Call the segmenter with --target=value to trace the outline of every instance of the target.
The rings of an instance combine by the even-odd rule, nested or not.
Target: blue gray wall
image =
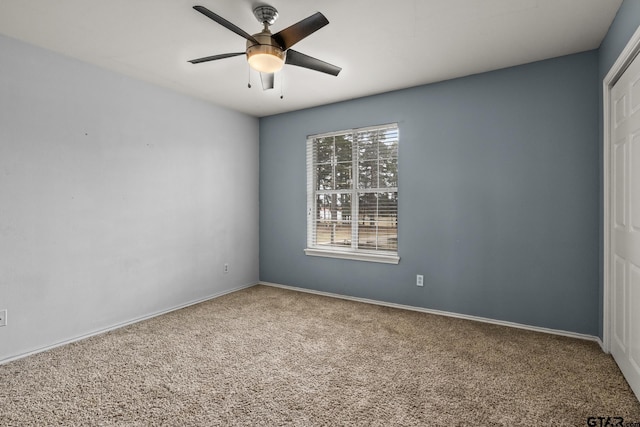
[[[0,224],[0,309],[8,309],[8,326],[0,328],[0,362],[144,317],[258,282],[258,119],[149,85],[0,35]],[[230,265],[229,274],[223,274],[223,263]]]
[[[640,0],[624,0],[608,32],[599,49],[599,79],[598,83],[599,103],[599,123],[600,135],[599,164],[602,164],[603,130],[603,104],[602,83],[604,78],[632,36],[640,25]],[[602,185],[603,181],[602,168],[600,168],[600,274],[599,301],[599,336],[603,337],[603,268],[602,264],[603,254],[603,212],[604,207],[603,202],[603,189]]]
[[[341,294],[594,335],[598,334],[598,57],[595,51],[584,53],[322,107],[262,118],[260,122],[260,280]],[[399,187],[399,265],[390,265],[304,256],[306,229],[305,139],[306,135],[398,121],[400,130]],[[415,274],[424,274],[425,286],[420,288],[415,285]]]

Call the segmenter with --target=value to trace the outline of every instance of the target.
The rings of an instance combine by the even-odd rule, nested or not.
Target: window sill
[[[335,258],[371,262],[394,264],[398,264],[400,259],[399,256],[392,254],[380,254],[356,252],[334,251],[319,249],[308,248],[304,250],[307,256],[314,256]]]

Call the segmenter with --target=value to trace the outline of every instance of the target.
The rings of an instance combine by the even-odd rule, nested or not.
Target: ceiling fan
[[[294,65],[336,76],[341,72],[341,68],[291,49],[292,46],[329,23],[327,19],[322,13],[318,12],[274,34],[268,28],[275,22],[278,16],[278,12],[274,7],[267,5],[260,5],[253,9],[254,16],[264,26],[261,32],[251,35],[203,6],[193,6],[194,9],[221,25],[247,40],[245,51],[208,56],[188,61],[195,64],[237,56],[245,54],[250,67],[260,72],[263,90],[274,89],[274,73],[280,70],[284,64]]]

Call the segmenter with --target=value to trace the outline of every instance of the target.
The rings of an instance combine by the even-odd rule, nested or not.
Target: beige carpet
[[[118,330],[0,366],[0,426],[57,425],[124,425],[128,426],[173,425],[223,426],[232,425],[288,425],[309,426],[328,425],[547,426],[586,426],[588,417],[620,416],[627,422],[640,422],[640,406],[610,356],[603,353],[595,343],[510,328],[358,303],[262,286],[257,286]]]

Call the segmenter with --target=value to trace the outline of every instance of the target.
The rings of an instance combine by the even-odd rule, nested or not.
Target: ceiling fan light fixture
[[[285,59],[285,52],[281,49],[275,46],[269,45],[255,45],[248,48],[246,52],[248,62],[251,67],[257,71],[264,73],[274,73],[278,71],[283,67]]]
[[[292,46],[316,31],[330,23],[323,14],[318,12],[274,34],[270,31],[269,26],[274,23],[278,15],[277,10],[271,6],[262,4],[254,8],[254,15],[263,25],[262,31],[252,35],[203,6],[197,5],[192,8],[220,25],[240,36],[246,40],[246,52],[236,52],[209,56],[190,60],[191,64],[197,64],[227,58],[239,56],[245,54],[250,68],[260,72],[264,90],[273,89],[274,73],[280,71],[285,64],[296,66],[336,76],[340,73],[341,68],[291,49]]]

